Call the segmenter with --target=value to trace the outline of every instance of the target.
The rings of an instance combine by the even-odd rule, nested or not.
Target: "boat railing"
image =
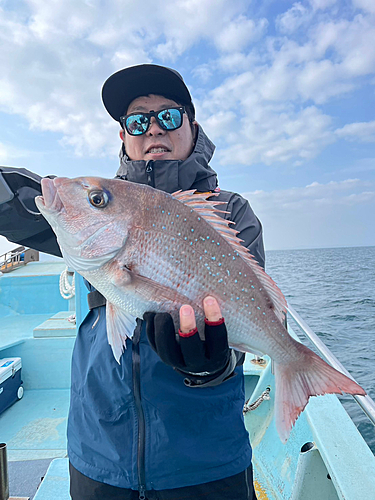
[[[39,261],[39,251],[21,246],[11,250],[0,256],[0,271],[3,273],[7,273],[32,261]]]
[[[312,342],[324,359],[336,369],[355,381],[354,377],[350,374],[324,343],[314,332],[293,308],[288,304],[288,311],[290,315],[294,320],[308,339]],[[367,395],[363,396],[357,395],[352,396],[373,424],[375,426],[375,402]]]

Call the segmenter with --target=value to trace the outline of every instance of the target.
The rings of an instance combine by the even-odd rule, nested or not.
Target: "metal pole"
[[[337,359],[322,341],[292,307],[288,305],[288,311],[292,317],[300,327],[306,335],[313,343],[322,356],[335,368],[346,375],[350,378],[355,381],[353,377]],[[375,402],[367,395],[364,396],[354,395],[352,396],[373,424],[375,425]]]
[[[8,475],[7,458],[6,443],[0,443],[0,500],[9,500],[9,484]]]

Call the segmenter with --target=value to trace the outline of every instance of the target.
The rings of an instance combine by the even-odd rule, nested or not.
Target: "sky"
[[[283,0],[165,0],[161,1],[97,0],[0,0],[0,165],[24,167],[42,176],[50,174],[71,177],[86,175],[113,177],[118,167],[119,126],[106,112],[101,101],[101,86],[114,71],[136,64],[153,63],[173,67],[181,73],[191,92],[197,113],[197,120],[217,147],[211,165],[217,171],[221,188],[237,192],[246,197],[263,225],[266,250],[375,245],[375,0],[306,0],[298,2]],[[16,246],[0,236],[0,254]]]

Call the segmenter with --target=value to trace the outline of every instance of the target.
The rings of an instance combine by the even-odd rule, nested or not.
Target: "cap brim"
[[[144,64],[123,69],[117,72],[107,79],[102,88],[102,97],[104,105],[109,114],[117,121],[126,113],[131,102],[138,97],[151,94],[162,95],[171,99],[182,105],[190,106],[194,110],[190,94],[182,78],[175,70],[161,66],[149,64]]]

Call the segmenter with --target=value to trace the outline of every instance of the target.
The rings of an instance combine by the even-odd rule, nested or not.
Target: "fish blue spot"
[[[179,235],[177,236],[181,236],[181,233],[179,231],[177,234]]]
[[[222,266],[222,263],[218,263],[218,266]]]
[[[223,281],[222,277],[221,279],[218,280],[218,283],[224,282]]]
[[[236,279],[233,281],[236,283],[239,281]]]
[[[239,276],[240,275],[243,273],[239,272]]]
[[[246,273],[244,276],[245,277],[247,277]]]
[[[165,211],[164,210],[161,211],[164,215]]]
[[[201,236],[200,235],[200,239],[203,241],[205,241],[205,238]]]
[[[179,214],[176,214],[177,219],[179,216]]]
[[[171,221],[171,224],[174,224],[174,221]]]
[[[163,231],[165,229],[167,228],[164,226],[162,226]]]
[[[239,300],[240,298],[241,297],[237,297],[236,300]]]
[[[170,211],[169,213],[168,211],[168,215],[171,215]]]
[[[263,315],[266,315],[265,311],[264,313],[263,311]]]
[[[249,315],[251,315],[251,311],[249,311]]]
[[[250,287],[254,289],[255,288],[254,285],[250,285],[252,286]]]
[[[185,223],[187,220],[185,217],[184,219]]]
[[[217,242],[218,247],[220,244],[220,242]]]
[[[212,240],[212,243],[215,243],[215,240]]]
[[[206,255],[208,253],[206,249],[205,248],[204,252]]]
[[[175,241],[175,239],[176,238],[172,237],[172,241]]]
[[[186,237],[184,237],[185,242],[188,238]]]
[[[223,254],[222,257],[225,258],[225,254]]]
[[[233,260],[235,260],[235,257],[233,255]]]
[[[210,236],[207,236],[206,239],[210,239]]]
[[[260,306],[257,306],[257,309],[260,310],[261,309]]]
[[[195,229],[191,228],[191,232],[194,232],[194,230]]]
[[[201,256],[200,255],[199,260],[202,260],[203,257]]]
[[[231,297],[231,301],[234,301],[234,299],[235,298]]]
[[[199,217],[196,219],[199,221],[202,219]]]
[[[191,247],[193,244],[192,240],[190,243]]]
[[[250,299],[253,301],[256,299],[252,298]]]
[[[213,256],[212,258],[211,256],[211,260],[215,261],[216,259],[217,258]]]
[[[153,223],[152,226],[155,227],[155,223]]]
[[[245,307],[249,307],[249,305],[247,304],[245,304]]]
[[[230,271],[228,269],[227,272],[228,276],[230,276]]]

